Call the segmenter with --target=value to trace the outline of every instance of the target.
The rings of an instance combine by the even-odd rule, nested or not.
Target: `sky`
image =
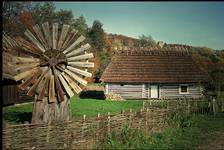
[[[81,15],[84,16],[89,27],[91,27],[94,20],[98,20],[103,24],[103,28],[107,33],[122,34],[131,37],[137,38],[143,34],[146,35],[150,35],[157,41],[163,41],[167,43],[180,44],[185,44],[195,46],[204,46],[216,49],[224,49],[224,2],[55,2],[56,10],[65,9],[72,10],[74,16],[77,17]]]

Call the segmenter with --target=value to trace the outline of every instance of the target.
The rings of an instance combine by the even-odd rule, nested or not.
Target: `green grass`
[[[108,114],[106,113],[109,112],[112,114],[120,113],[122,110],[129,111],[130,107],[132,110],[139,111],[142,106],[142,101],[136,100],[118,101],[109,101],[93,99],[80,99],[76,97],[73,97],[71,103],[72,101],[72,115],[76,120],[77,118],[80,119],[84,113],[88,119],[88,117],[96,117],[98,112],[102,115]]]
[[[109,101],[94,99],[80,99],[80,98],[76,96],[72,98],[71,97],[72,116],[74,120],[80,119],[84,113],[86,116],[86,118],[96,117],[98,112],[102,115],[108,114],[106,113],[109,112],[112,114],[120,113],[123,109],[127,111],[131,108],[134,112],[135,111],[139,110],[142,106],[142,101],[137,100],[121,101]],[[30,104],[26,104],[17,106],[12,106],[4,107],[3,110],[3,120],[4,122],[13,123],[23,123],[26,121],[30,122],[31,120],[33,105],[32,103],[28,103]]]
[[[187,121],[189,125],[186,127],[177,128],[179,127],[168,128],[161,133],[155,133],[148,136],[145,136],[141,131],[133,129],[124,128],[120,136],[114,135],[116,134],[111,134],[108,138],[108,142],[106,145],[98,147],[101,149],[197,149],[199,145],[207,144],[208,142],[212,142],[210,138],[215,137],[218,132],[224,132],[224,113],[220,113],[215,117],[212,115],[200,115],[194,116],[184,121]]]

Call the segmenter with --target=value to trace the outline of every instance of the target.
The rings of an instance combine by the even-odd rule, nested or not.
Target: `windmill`
[[[26,38],[18,37],[15,40],[21,49],[20,50],[27,52],[26,57],[13,56],[13,60],[17,66],[15,68],[17,73],[14,77],[14,81],[22,81],[18,88],[27,91],[27,95],[31,96],[35,95],[35,99],[33,111],[32,123],[50,123],[56,121],[63,121],[70,120],[71,115],[70,108],[70,103],[69,99],[76,93],[80,93],[83,87],[87,85],[87,81],[85,78],[91,77],[92,73],[88,72],[88,68],[94,67],[94,63],[89,61],[93,57],[93,53],[88,52],[91,46],[85,42],[85,36],[77,36],[78,31],[74,29],[69,25],[64,24],[60,25],[56,23],[49,24],[48,22],[44,22],[41,26],[37,24],[30,29],[26,29],[25,34]]]

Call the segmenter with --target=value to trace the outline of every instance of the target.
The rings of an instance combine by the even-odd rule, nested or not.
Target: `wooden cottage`
[[[120,95],[126,99],[168,99],[191,98],[198,98],[203,97],[203,83],[208,81],[209,77],[208,77],[207,73],[203,72],[197,64],[193,60],[191,55],[188,51],[184,50],[176,49],[159,49],[155,50],[146,50],[124,51],[114,57],[109,65],[104,72],[101,79],[106,84],[105,89],[105,94],[111,93],[115,93]]]

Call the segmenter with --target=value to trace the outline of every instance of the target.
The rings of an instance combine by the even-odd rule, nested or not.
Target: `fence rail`
[[[99,113],[96,118],[86,120],[85,114],[83,115],[83,119],[78,121],[65,122],[60,124],[51,125],[47,125],[41,124],[37,125],[28,124],[24,125],[8,126],[3,129],[3,148],[6,149],[61,149],[92,149],[97,148],[97,146],[106,142],[109,134],[113,131],[117,134],[119,134],[123,127],[127,126],[131,128],[136,128],[141,130],[145,133],[149,134],[153,132],[161,132],[168,125],[166,121],[169,117],[171,113],[175,112],[178,110],[184,110],[185,113],[189,115],[192,114],[204,114],[209,113],[216,112],[216,101],[210,102],[212,101],[184,101],[180,102],[176,101],[147,101],[143,102],[143,108],[137,112],[133,112],[131,109],[127,112],[122,111],[121,113],[116,115],[112,115],[108,112],[108,116],[102,116],[101,117]]]

